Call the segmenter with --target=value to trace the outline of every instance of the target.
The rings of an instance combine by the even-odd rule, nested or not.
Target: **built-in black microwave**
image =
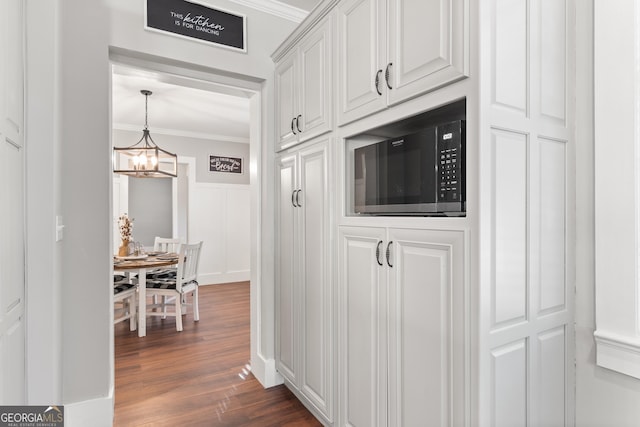
[[[465,120],[458,120],[430,127],[414,133],[364,146],[354,149],[353,181],[354,185],[354,213],[359,214],[386,215],[442,215],[459,216],[464,215],[466,198],[465,189]]]

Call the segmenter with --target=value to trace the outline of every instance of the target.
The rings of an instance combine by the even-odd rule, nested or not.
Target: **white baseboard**
[[[222,273],[204,273],[199,274],[198,278],[198,282],[203,285],[213,284],[230,283],[235,282],[250,281],[250,269],[245,271],[241,271]]]
[[[114,415],[114,403],[113,396],[78,402],[64,405],[64,423],[65,427],[84,427],[88,426],[97,427],[112,427]]]
[[[596,344],[596,365],[609,369],[640,379],[640,339],[637,337],[629,337],[598,330],[594,332]]]
[[[264,388],[270,388],[284,383],[284,379],[277,371],[275,365],[275,359],[265,359],[260,355],[253,355],[251,362],[252,368],[252,373]]]

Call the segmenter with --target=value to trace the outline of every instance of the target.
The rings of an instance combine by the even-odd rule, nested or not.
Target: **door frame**
[[[114,66],[124,66],[156,74],[169,79],[176,84],[189,84],[217,86],[226,91],[237,91],[248,97],[250,102],[250,156],[249,160],[250,188],[250,278],[250,348],[252,372],[265,388],[280,384],[284,379],[276,372],[273,351],[275,329],[273,319],[273,278],[268,273],[273,270],[268,254],[274,251],[263,250],[263,233],[273,233],[269,218],[273,218],[270,198],[262,195],[273,191],[273,184],[270,183],[272,174],[269,167],[269,150],[262,148],[268,146],[269,134],[272,129],[268,124],[268,117],[271,113],[266,102],[271,83],[249,76],[224,73],[187,63],[181,63],[167,58],[111,47],[109,53],[110,77]],[[111,390],[114,390],[114,358],[113,325],[111,323],[110,370],[112,379]],[[113,203],[111,187],[109,201]],[[270,240],[264,239],[265,244],[269,244]],[[108,123],[112,123],[111,116]]]

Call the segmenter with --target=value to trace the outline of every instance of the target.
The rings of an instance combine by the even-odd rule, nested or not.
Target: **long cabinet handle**
[[[393,241],[389,241],[386,248],[386,260],[387,264],[389,267],[393,267],[393,266],[390,262],[390,250],[391,246],[393,243]]]
[[[302,117],[302,115],[298,115],[295,120],[296,122],[296,127],[298,131],[298,133],[300,133],[303,131],[300,128],[299,123],[300,125],[300,120]]]
[[[393,64],[394,63],[389,63],[386,68],[385,73],[385,79],[388,89],[393,89],[390,83],[390,68]]]
[[[378,94],[379,95],[381,96],[382,94],[379,87],[380,77],[381,73],[382,75],[383,69],[382,71],[381,69],[377,71],[375,77],[375,87]]]
[[[376,250],[376,260],[379,266],[383,266],[383,264],[380,260],[380,249],[383,242],[380,240],[377,245]]]
[[[293,118],[291,121],[291,130],[294,135],[296,135],[297,134],[294,128],[294,123],[296,120],[296,118]]]
[[[297,206],[298,207],[302,207],[301,202],[300,204],[299,197],[300,193],[302,190],[300,189],[296,191],[295,192],[296,196],[295,198]]]

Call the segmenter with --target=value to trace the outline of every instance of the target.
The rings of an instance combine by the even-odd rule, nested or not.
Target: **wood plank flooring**
[[[139,338],[136,332],[129,331],[128,320],[115,325],[115,409],[114,426],[305,426],[317,426],[321,425],[284,385],[265,390],[250,372],[250,345],[249,282],[240,282],[200,287],[200,322],[193,322],[191,307],[183,319],[184,331],[176,332],[174,318],[147,317],[147,337]]]

